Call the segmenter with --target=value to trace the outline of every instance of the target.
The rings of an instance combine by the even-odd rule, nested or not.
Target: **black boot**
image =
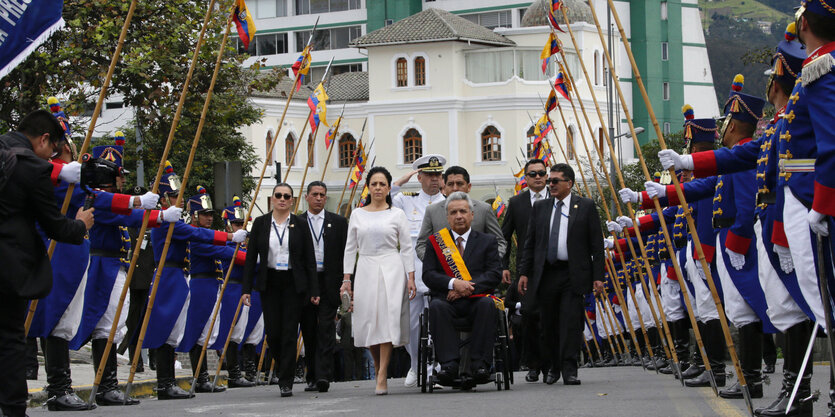
[[[226,354],[228,377],[228,383],[230,388],[243,387],[250,387],[255,386],[255,383],[250,381],[242,376],[238,358],[238,343],[230,342],[227,348]]]
[[[241,352],[243,359],[243,369],[245,373],[245,376],[248,381],[257,383],[256,379],[257,369],[257,362],[259,358],[256,351],[256,346],[253,344],[244,344],[242,347]]]
[[[676,351],[677,356],[679,360],[679,368],[680,372],[683,372],[689,368],[690,364],[688,361],[688,357],[690,353],[690,332],[689,334],[690,324],[688,318],[684,318],[673,322],[672,326],[674,341],[674,348]]]
[[[682,368],[682,378],[686,380],[700,375],[704,371],[704,367],[703,358],[701,354],[700,350],[698,346],[696,346],[691,357],[691,360],[689,365],[686,369]],[[701,323],[698,323],[700,328],[702,328]],[[677,380],[679,375],[676,375]]]
[[[777,357],[776,345],[774,339],[774,334],[762,334],[763,354],[763,363],[764,361],[763,373],[770,374],[775,373],[775,365]]]
[[[738,328],[739,336],[738,356],[742,370],[751,398],[762,398],[763,393],[761,367],[762,349],[762,322],[756,322]],[[719,394],[721,398],[737,399],[744,399],[743,390],[738,380],[737,382],[727,389],[720,390]]]
[[[835,378],[830,373],[829,396],[829,401],[827,404],[828,412],[827,417],[835,417]]]
[[[139,400],[125,396],[118,388],[116,350],[116,345],[111,346],[96,396],[96,404],[104,406],[133,405],[139,404]],[[105,349],[107,345],[107,339],[93,339],[92,346],[94,369],[97,373]]]
[[[46,340],[46,364],[47,380],[48,384],[46,388],[49,398],[46,403],[49,411],[74,411],[91,410],[96,408],[96,404],[90,405],[75,394],[72,388],[68,342],[61,338],[49,336]]]
[[[159,400],[168,400],[193,398],[195,396],[180,388],[176,383],[175,375],[174,371],[175,355],[174,347],[164,343],[162,346],[156,349],[155,360],[158,384],[157,389],[157,395]]]
[[[659,331],[656,326],[646,330],[652,344],[650,348],[650,355],[652,359],[647,367],[648,370],[660,369],[668,365],[663,357],[664,354]]]
[[[37,338],[26,338],[26,380],[38,380],[38,373],[39,363],[37,358],[38,350]]]
[[[813,402],[818,398],[812,395],[810,385],[811,375],[805,376],[801,379],[800,386],[794,401],[786,412],[790,396],[797,379],[797,373],[789,371],[784,371],[783,385],[780,394],[775,402],[766,408],[755,410],[755,415],[766,417],[791,416],[812,416]]]
[[[726,380],[724,357],[724,337],[720,321],[717,319],[704,323],[702,337],[704,345],[717,387],[724,387]],[[697,377],[690,379],[685,379],[685,385],[689,387],[697,387],[710,386],[710,379],[708,373],[705,372]]]
[[[209,377],[207,369],[207,362],[206,355],[204,355],[200,371],[196,379],[196,385],[194,391],[200,393],[222,392],[226,390],[226,386],[220,386],[214,387],[209,381]],[[193,372],[197,368],[202,350],[202,346],[197,344],[189,351],[189,355]]]

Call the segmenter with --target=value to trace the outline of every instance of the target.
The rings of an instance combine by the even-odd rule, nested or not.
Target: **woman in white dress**
[[[376,395],[387,395],[387,369],[394,347],[407,344],[409,337],[409,300],[415,296],[414,264],[413,249],[407,217],[403,211],[391,205],[390,193],[392,177],[384,167],[375,167],[368,171],[367,182],[369,193],[365,206],[353,212],[350,218],[344,258],[344,279],[340,293],[347,292],[353,296],[352,334],[356,346],[369,348],[374,360],[376,379]],[[356,263],[353,294],[350,279]]]

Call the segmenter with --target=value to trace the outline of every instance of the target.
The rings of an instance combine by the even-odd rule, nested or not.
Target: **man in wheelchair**
[[[429,237],[430,250],[426,251],[423,263],[423,280],[432,293],[429,305],[429,326],[435,346],[435,355],[441,369],[437,376],[441,385],[451,385],[458,376],[460,356],[458,329],[461,325],[471,328],[469,353],[470,359],[470,370],[461,372],[462,387],[489,382],[493,348],[496,337],[498,314],[492,295],[501,281],[501,265],[496,237],[470,229],[473,218],[473,204],[468,195],[462,192],[454,192],[445,201],[449,226]]]

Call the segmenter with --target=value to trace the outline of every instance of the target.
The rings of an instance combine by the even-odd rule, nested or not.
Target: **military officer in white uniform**
[[[413,246],[416,244],[426,209],[430,204],[438,204],[446,199],[441,192],[443,166],[446,162],[444,155],[430,154],[415,160],[412,165],[413,171],[395,181],[392,186],[391,192],[393,205],[403,210],[408,218]],[[417,288],[417,295],[410,301],[410,337],[407,350],[411,358],[411,367],[404,382],[407,387],[417,386],[417,355],[419,343],[419,317],[426,304],[424,294],[429,292],[422,279],[422,263],[415,253],[415,280]],[[416,174],[422,188],[417,192],[399,192],[400,188]]]

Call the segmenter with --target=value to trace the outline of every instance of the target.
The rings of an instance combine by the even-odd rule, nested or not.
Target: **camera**
[[[93,158],[89,153],[82,156],[81,180],[81,184],[86,187],[93,188],[103,188],[115,186],[117,177],[127,174],[128,171],[111,161],[101,158]]]

